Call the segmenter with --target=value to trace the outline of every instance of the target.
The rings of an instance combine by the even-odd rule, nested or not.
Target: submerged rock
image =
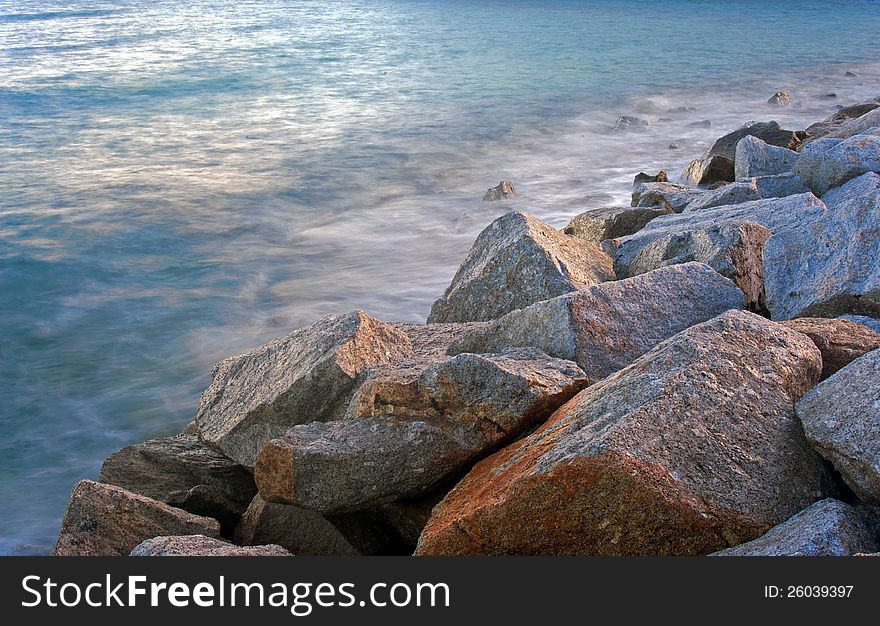
[[[754,136],[746,136],[737,143],[735,155],[735,176],[737,180],[744,178],[763,176],[772,176],[792,172],[798,157],[798,153],[788,148],[773,146]]]
[[[824,194],[829,190],[840,186],[852,179],[869,172],[880,172],[880,135],[856,135],[844,140],[822,139],[808,144],[799,155],[794,170],[811,190],[818,195]]]
[[[825,495],[829,482],[822,461],[807,444],[792,404],[819,379],[821,354],[807,337],[747,312],[730,311],[690,328],[661,343],[626,368],[579,393],[536,432],[477,464],[435,509],[419,541],[417,555],[513,554],[666,555],[704,554],[753,539]]]
[[[412,343],[405,333],[360,311],[341,316],[328,316],[313,325],[266,344],[243,355],[221,361],[214,369],[211,384],[200,398],[197,419],[200,439],[242,465],[253,466],[258,452],[270,439],[281,435],[294,425],[317,420],[329,421],[343,414],[365,370],[378,365],[399,362],[412,355]]]
[[[290,552],[277,545],[266,545],[247,547],[242,547],[220,540],[200,535],[188,536],[163,536],[146,540],[133,549],[129,556],[153,557],[176,556],[246,557],[279,556],[292,556]]]
[[[859,552],[876,550],[878,546],[862,518],[857,511],[845,503],[832,499],[827,499],[817,502],[755,540],[713,554],[712,556],[851,556]]]
[[[55,556],[120,556],[127,555],[144,540],[165,535],[190,535],[199,534],[215,537],[219,537],[220,527],[216,520],[192,514],[159,501],[136,494],[121,488],[83,479],[75,487],[62,522],[60,534],[54,550]]]
[[[450,348],[450,353],[491,353],[518,346],[534,347],[552,356],[577,362],[591,381],[597,381],[626,366],[661,341],[693,325],[711,318],[729,309],[744,307],[743,296],[734,284],[703,264],[691,263],[662,269],[630,279],[606,283],[534,305],[512,313],[480,329],[466,334]]]
[[[796,409],[807,437],[819,453],[832,464],[852,491],[865,502],[874,506],[880,505],[880,350],[874,350],[852,362],[821,383],[798,402]]]
[[[646,120],[632,116],[620,116],[617,120],[612,130],[618,132],[622,131],[641,130],[649,127],[650,123]]]
[[[497,219],[480,234],[443,296],[433,304],[428,323],[483,321],[497,318],[513,310],[575,290],[613,279],[611,259],[595,244],[564,234],[526,213],[512,212]]]
[[[502,180],[497,186],[487,190],[482,199],[484,201],[498,201],[515,198],[517,194],[512,182],[508,180]]]
[[[768,104],[776,106],[785,106],[791,103],[791,95],[787,92],[783,91],[781,92],[777,92],[771,96],[768,100]]]
[[[653,218],[674,212],[667,206],[656,206],[654,207],[633,207],[593,209],[580,214],[571,220],[562,231],[566,234],[599,244],[604,240],[622,237],[639,231]]]
[[[807,335],[822,353],[823,368],[821,378],[824,380],[851,362],[867,353],[880,348],[880,334],[863,325],[843,319],[815,318],[798,318],[798,319],[780,322],[787,327]]]

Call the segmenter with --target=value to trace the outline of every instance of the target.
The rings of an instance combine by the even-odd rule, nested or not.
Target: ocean
[[[717,137],[749,120],[775,120],[794,130],[830,115],[838,106],[880,95],[880,3],[873,1],[526,0],[94,1],[0,0],[0,554],[38,554],[50,552],[71,488],[80,478],[96,478],[102,459],[124,445],[179,432],[191,419],[214,362],[329,314],[361,308],[385,320],[424,321],[433,300],[442,293],[479,230],[509,209],[528,210],[559,228],[582,209],[628,204],[633,174],[665,169],[675,176]],[[482,194],[504,178],[512,179],[520,196],[508,204],[481,202]],[[652,123],[641,132],[610,133],[619,115],[636,115]],[[780,89],[792,93],[793,105],[773,109],[766,100]]]

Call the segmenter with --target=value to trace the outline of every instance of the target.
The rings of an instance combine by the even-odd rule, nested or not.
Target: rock
[[[726,156],[718,155],[712,155],[706,158],[694,160],[689,164],[683,172],[681,178],[687,182],[693,184],[710,185],[721,182],[731,182],[735,180],[735,173],[734,160]]]
[[[401,501],[385,504],[379,509],[384,517],[400,536],[407,546],[407,554],[411,555],[426,524],[434,507],[438,504],[453,485],[448,485],[429,495],[413,501]]]
[[[200,398],[197,419],[201,440],[242,465],[253,466],[258,452],[272,438],[281,435],[294,425],[317,420],[330,421],[343,413],[365,370],[377,365],[398,362],[412,355],[412,344],[405,333],[360,311],[341,316],[328,316],[309,327],[297,330],[286,337],[274,340],[243,355],[221,361],[214,369],[211,384]]]
[[[737,180],[750,177],[778,175],[793,171],[798,156],[797,152],[782,147],[772,146],[757,137],[747,136],[740,140],[737,145],[735,155],[735,176]]]
[[[217,520],[192,514],[159,501],[136,494],[121,488],[83,479],[75,487],[62,522],[60,534],[54,550],[55,556],[118,556],[127,555],[144,540],[163,535],[188,535],[199,534],[215,537],[219,537],[220,529]]]
[[[653,182],[668,182],[668,176],[666,170],[661,170],[655,175],[651,175],[641,172],[634,177],[634,187],[642,183]]]
[[[212,517],[220,521],[224,534],[229,535],[257,491],[251,474],[243,467],[210,449],[193,435],[180,435],[125,447],[104,461],[99,480],[103,483],[114,485],[199,515]]]
[[[556,409],[588,384],[586,376],[573,362],[548,357],[536,349],[521,348],[490,355],[462,354],[427,367],[415,381],[391,374],[368,382],[353,405],[354,413],[347,421],[316,423],[292,428],[286,435],[269,443],[259,455],[254,474],[263,499],[297,505],[327,514],[356,511],[399,500],[423,496],[504,441],[543,421]]]
[[[864,134],[871,134],[873,130],[880,128],[880,108],[875,107],[855,119],[843,120],[841,124],[830,132],[826,137],[830,138],[847,139],[854,136]],[[880,104],[880,98],[878,100],[869,104]]]
[[[867,327],[844,319],[814,318],[800,318],[781,322],[785,326],[808,336],[821,352],[823,362],[822,379],[827,378],[856,359],[871,351],[880,348],[880,335]]]
[[[851,71],[846,71],[844,75],[847,77],[856,77],[859,75]]]
[[[498,201],[515,198],[517,194],[512,182],[508,180],[502,180],[497,186],[487,190],[482,199],[484,201]]]
[[[821,122],[815,123],[806,129],[810,136],[808,142],[827,136],[842,130],[847,137],[853,134],[858,134],[871,127],[867,125],[870,121],[857,124],[853,126],[852,131],[861,128],[858,132],[851,132],[848,128],[844,130],[851,122],[880,107],[880,98],[874,100],[842,108],[834,114]]]
[[[798,156],[794,171],[815,194],[820,195],[833,188],[838,187],[850,180],[868,172],[880,172],[880,135],[855,135],[839,142],[832,139],[822,139],[808,144]]]
[[[571,220],[563,230],[565,234],[596,243],[600,243],[605,240],[622,237],[639,231],[653,218],[674,212],[667,206],[654,206],[652,207],[635,207],[595,209],[582,213]]]
[[[705,120],[695,121],[687,124],[688,127],[703,128],[708,128],[712,126],[711,120]]]
[[[690,201],[703,194],[702,190],[679,184],[678,183],[643,183],[635,187],[632,196],[632,206],[641,208],[650,207],[666,207],[677,213],[681,212]]]
[[[578,394],[536,432],[477,464],[434,510],[417,546],[416,555],[522,554],[567,555],[699,555],[756,538],[826,494],[830,482],[820,458],[810,448],[794,414],[793,403],[818,380],[822,357],[808,338],[748,312],[730,311],[673,336],[622,370]]]
[[[828,208],[815,216],[797,223],[783,235],[778,232],[768,241],[764,251],[765,283],[768,310],[776,320],[807,316],[834,316],[848,314],[880,316],[880,176],[869,172],[826,194],[822,198]]]
[[[785,106],[791,103],[791,95],[787,92],[783,91],[781,92],[777,92],[771,96],[768,100],[768,104],[776,106]]]
[[[878,546],[861,516],[849,505],[834,499],[826,499],[815,503],[780,525],[776,526],[758,539],[715,553],[710,556],[851,556],[858,552],[876,550]]]
[[[827,93],[819,96],[820,98],[825,99],[837,99],[837,96],[838,97],[836,93]]]
[[[821,219],[827,211],[825,205],[811,193],[777,199],[765,199],[733,205],[658,217],[647,224],[645,228],[633,235],[620,239],[615,260],[615,271],[620,278],[635,276],[662,267],[694,261],[707,263],[717,271],[732,280],[742,289],[751,310],[760,311],[764,309],[764,292],[766,280],[766,245],[772,233],[784,244],[790,239],[800,242],[801,236],[798,232],[804,225]]]
[[[162,536],[146,540],[133,549],[129,556],[153,557],[178,556],[243,557],[282,556],[294,556],[279,545],[265,545],[249,547],[242,547],[220,540],[200,535],[189,536]]]
[[[752,179],[754,180],[759,194],[762,198],[779,198],[806,193],[810,192],[798,176],[790,172],[777,175],[765,176],[759,176]]]
[[[719,206],[727,206],[761,199],[755,180],[751,179],[727,184],[714,190],[707,191],[687,204],[683,212],[690,212],[699,211]]]
[[[697,111],[697,108],[693,106],[680,106],[672,108],[666,110],[666,114],[676,114],[693,112]]]
[[[851,315],[843,315],[841,318],[867,327],[875,332],[880,333],[880,319],[863,316]]]
[[[674,143],[670,143],[667,149],[672,150],[676,150],[680,149],[680,146],[679,145]]]
[[[819,453],[832,464],[852,491],[867,504],[874,506],[880,504],[880,350],[875,350],[852,362],[821,383],[798,402],[796,409],[808,439]]]
[[[703,264],[691,263],[662,269],[630,279],[606,283],[515,311],[479,330],[466,334],[450,348],[450,353],[491,353],[518,346],[532,346],[554,357],[575,361],[586,373],[590,381],[597,381],[626,366],[661,341],[693,325],[711,318],[729,309],[743,307],[743,296],[734,284]]]
[[[513,212],[498,218],[480,234],[443,296],[433,304],[428,323],[448,322],[488,321],[530,304],[615,278],[610,259],[596,244],[566,235],[526,213]]]
[[[649,127],[651,125],[648,121],[632,116],[620,116],[614,125],[613,130],[618,132],[622,131],[641,130]]]

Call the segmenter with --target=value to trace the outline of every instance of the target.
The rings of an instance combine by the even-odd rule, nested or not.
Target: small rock
[[[650,175],[644,172],[641,172],[635,176],[633,185],[634,187],[642,183],[655,182],[668,182],[668,176],[666,170],[661,170],[655,175]]]
[[[771,146],[756,136],[746,136],[738,142],[735,155],[735,175],[737,180],[752,177],[778,175],[793,171],[798,157],[798,153],[783,147]]]
[[[838,97],[837,94],[833,93],[827,93],[819,96],[820,98],[825,99],[835,99]]]
[[[791,95],[787,92],[783,91],[781,92],[777,92],[772,96],[768,100],[768,104],[776,106],[785,106],[791,103]]]
[[[815,503],[755,540],[715,553],[710,556],[851,556],[858,552],[874,550],[879,547],[858,512],[845,503],[832,499],[826,499]]]
[[[498,201],[515,198],[517,194],[512,182],[508,180],[502,180],[497,186],[487,190],[482,199],[484,201]]]
[[[711,120],[701,120],[693,122],[687,124],[688,127],[703,128],[708,128],[712,126]]]
[[[563,230],[565,234],[596,243],[600,243],[605,240],[619,238],[639,231],[651,220],[662,215],[672,213],[672,209],[667,206],[635,207],[595,209],[582,213],[571,220]]]
[[[178,556],[245,557],[280,556],[294,556],[279,545],[265,545],[249,547],[242,547],[220,540],[200,535],[189,536],[162,536],[146,540],[133,549],[129,556],[153,557]]]
[[[792,320],[784,321],[780,323],[808,336],[821,352],[823,361],[822,380],[830,376],[857,358],[880,347],[880,335],[867,327],[844,319],[814,318],[799,318]]]
[[[215,537],[219,537],[220,527],[216,520],[192,514],[159,501],[133,493],[121,488],[84,479],[75,486],[62,522],[60,534],[54,550],[55,556],[120,556],[127,555],[144,540],[165,535],[188,535],[199,534]]]
[[[680,149],[680,146],[679,145],[674,143],[670,143],[667,149],[672,150],[676,150]]]
[[[633,116],[620,116],[613,127],[613,131],[624,131],[639,130],[647,128],[651,125],[649,122]]]
[[[849,77],[856,77],[859,75],[851,71],[846,71],[844,75],[844,76]]]
[[[498,218],[480,234],[443,296],[433,304],[428,323],[485,321],[497,318],[513,310],[575,290],[614,279],[610,258],[594,243],[566,235],[526,213],[513,212]]]

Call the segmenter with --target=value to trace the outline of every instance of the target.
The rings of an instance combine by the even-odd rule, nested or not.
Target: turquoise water
[[[64,2],[0,0],[0,553],[40,553],[51,545],[72,485],[82,477],[95,477],[105,455],[128,443],[179,431],[191,418],[213,362],[327,314],[359,308],[388,320],[423,320],[479,230],[506,208],[479,202],[483,192],[503,177],[514,179],[521,196],[514,204],[560,226],[581,209],[626,202],[633,173],[663,167],[675,173],[719,135],[750,119],[776,119],[794,128],[829,115],[837,103],[880,95],[880,6],[877,2],[521,1],[168,1]],[[618,115],[641,115],[654,123],[645,132],[623,135],[607,132]],[[791,91],[797,105],[776,111],[764,103],[779,89]],[[697,107],[693,113],[665,114],[679,105]],[[711,119],[709,130],[688,124]]]

